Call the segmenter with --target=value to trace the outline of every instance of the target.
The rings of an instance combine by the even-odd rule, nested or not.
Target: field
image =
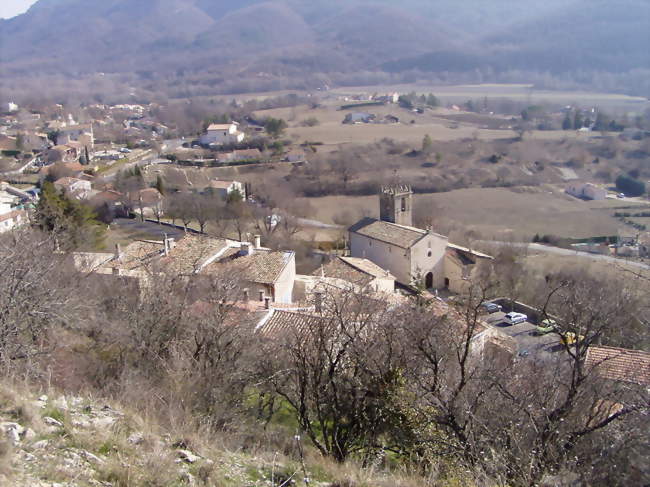
[[[564,194],[561,190],[550,186],[530,188],[473,188],[433,194],[415,195],[416,213],[430,214],[438,231],[445,233],[462,229],[475,231],[485,238],[529,240],[536,234],[551,234],[564,237],[585,238],[595,236],[616,235],[619,229],[626,230],[630,229],[613,216],[615,209],[632,204],[613,200],[594,202],[581,201]],[[347,223],[365,216],[378,217],[378,202],[376,196],[360,197],[337,197],[305,198],[317,213],[315,218],[327,223]]]
[[[334,89],[330,93],[340,95],[383,93],[393,92],[406,93],[413,91],[420,93],[433,93],[445,103],[460,103],[469,99],[496,98],[505,98],[535,104],[546,102],[565,105],[598,106],[609,111],[614,114],[624,110],[641,112],[650,105],[647,98],[617,94],[580,91],[559,91],[539,90],[528,84],[493,84],[445,86],[422,84],[406,84],[408,85],[347,87]]]
[[[340,145],[373,143],[385,138],[394,139],[418,147],[426,134],[436,141],[444,141],[475,138],[484,140],[511,139],[518,136],[512,129],[517,122],[512,122],[511,117],[482,115],[460,112],[445,108],[428,109],[422,114],[415,113],[396,105],[361,107],[357,111],[366,112],[376,115],[378,121],[389,115],[399,118],[400,123],[342,124],[345,115],[355,110],[338,110],[344,101],[330,98],[315,109],[305,105],[294,107],[257,111],[256,116],[260,118],[268,117],[281,118],[288,121],[289,125],[287,135],[295,142],[311,141],[324,143],[321,149],[327,152],[336,149]],[[539,140],[588,139],[596,138],[600,134],[557,130],[540,131],[536,130],[527,134],[526,138]],[[642,110],[647,104],[640,101],[633,102],[624,98],[634,110]],[[308,119],[317,119],[318,125],[311,127],[302,123]],[[621,95],[606,95],[613,97],[612,100],[619,100]]]

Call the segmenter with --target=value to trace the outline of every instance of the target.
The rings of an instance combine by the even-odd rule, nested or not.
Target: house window
[[[430,250],[428,250],[428,254],[427,252],[428,257],[432,257],[432,251]]]

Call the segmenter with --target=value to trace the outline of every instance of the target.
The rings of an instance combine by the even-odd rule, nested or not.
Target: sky
[[[25,12],[32,4],[36,3],[36,0],[0,0],[0,18],[10,18]]]

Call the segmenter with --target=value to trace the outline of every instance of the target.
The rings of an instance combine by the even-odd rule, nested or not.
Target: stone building
[[[349,228],[349,237],[350,253],[352,257],[370,260],[393,275],[398,283],[408,286],[423,286],[428,289],[446,289],[458,293],[463,292],[469,282],[478,262],[493,258],[488,255],[449,243],[448,237],[426,230],[420,229],[412,226],[413,193],[410,187],[405,185],[382,188],[379,198],[380,219],[364,218]]]

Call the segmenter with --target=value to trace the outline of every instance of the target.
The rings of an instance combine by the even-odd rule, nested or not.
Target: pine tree
[[[164,195],[165,194],[165,190],[164,183],[163,179],[160,174],[156,177],[155,187],[160,193]]]
[[[90,207],[77,200],[67,197],[63,192],[58,192],[52,182],[45,182],[42,187],[41,196],[35,214],[35,224],[44,231],[53,233],[60,243],[72,248],[87,247],[94,249],[101,247],[104,237],[104,227],[96,220],[96,216]]]
[[[433,141],[430,135],[426,134],[423,139],[422,146],[422,153],[426,154],[430,154],[432,150],[433,146]]]

